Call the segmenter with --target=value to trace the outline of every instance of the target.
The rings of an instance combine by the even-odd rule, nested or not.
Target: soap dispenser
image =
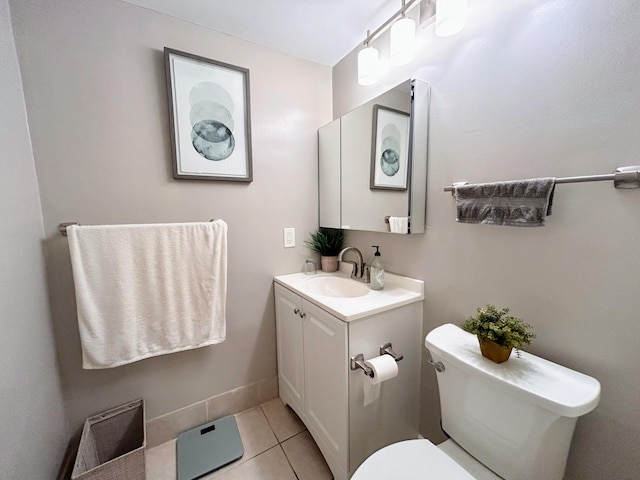
[[[371,265],[370,270],[370,288],[373,290],[382,290],[384,287],[384,266],[381,260],[381,255],[379,251],[379,246],[371,246],[377,250],[374,255],[374,259]]]

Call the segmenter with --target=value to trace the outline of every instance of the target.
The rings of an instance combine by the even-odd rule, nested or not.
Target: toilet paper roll
[[[380,383],[395,377],[398,373],[398,369],[397,362],[389,355],[385,354],[365,361],[364,363],[373,370],[375,376],[371,377],[364,375],[363,385],[364,393],[364,407],[372,403],[380,397]]]
[[[392,356],[386,354],[366,360],[365,360],[364,364],[372,369],[374,373],[374,377],[368,377],[370,383],[375,385],[390,379],[396,377],[398,373],[398,364]]]

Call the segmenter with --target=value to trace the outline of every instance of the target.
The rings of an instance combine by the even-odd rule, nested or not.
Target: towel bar
[[[61,235],[66,237],[67,235],[67,227],[73,225],[82,225],[78,222],[64,222],[66,223],[61,223],[58,228]],[[218,219],[214,218],[210,220],[210,223]]]
[[[73,225],[78,225],[79,227],[80,223],[78,222],[67,222],[59,224],[59,231],[61,235],[66,237],[67,235],[67,227]]]
[[[601,181],[614,181],[615,188],[629,189],[632,188],[640,188],[640,166],[632,166],[630,167],[620,167],[616,169],[616,173],[612,174],[594,175],[584,176],[566,177],[556,178],[555,184],[588,182]],[[452,185],[443,187],[445,192],[454,192],[456,186]]]
[[[384,220],[385,224],[389,224],[390,223],[389,218],[390,220],[391,215],[386,215],[384,218]],[[410,220],[411,217],[410,216],[406,217],[406,218]]]

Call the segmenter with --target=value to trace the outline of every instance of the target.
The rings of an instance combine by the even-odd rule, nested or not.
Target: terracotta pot
[[[483,339],[479,337],[478,338],[482,355],[486,358],[490,359],[496,363],[502,363],[508,360],[510,356],[513,347],[507,347],[499,345],[491,340]]]
[[[337,271],[338,263],[337,256],[321,256],[321,268],[323,272],[333,272]]]

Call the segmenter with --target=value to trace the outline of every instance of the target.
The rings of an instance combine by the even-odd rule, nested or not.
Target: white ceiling
[[[333,66],[361,42],[365,40],[367,28],[373,31],[401,8],[402,0],[122,0],[128,3],[150,9],[251,42],[270,47],[282,52],[329,66]]]

